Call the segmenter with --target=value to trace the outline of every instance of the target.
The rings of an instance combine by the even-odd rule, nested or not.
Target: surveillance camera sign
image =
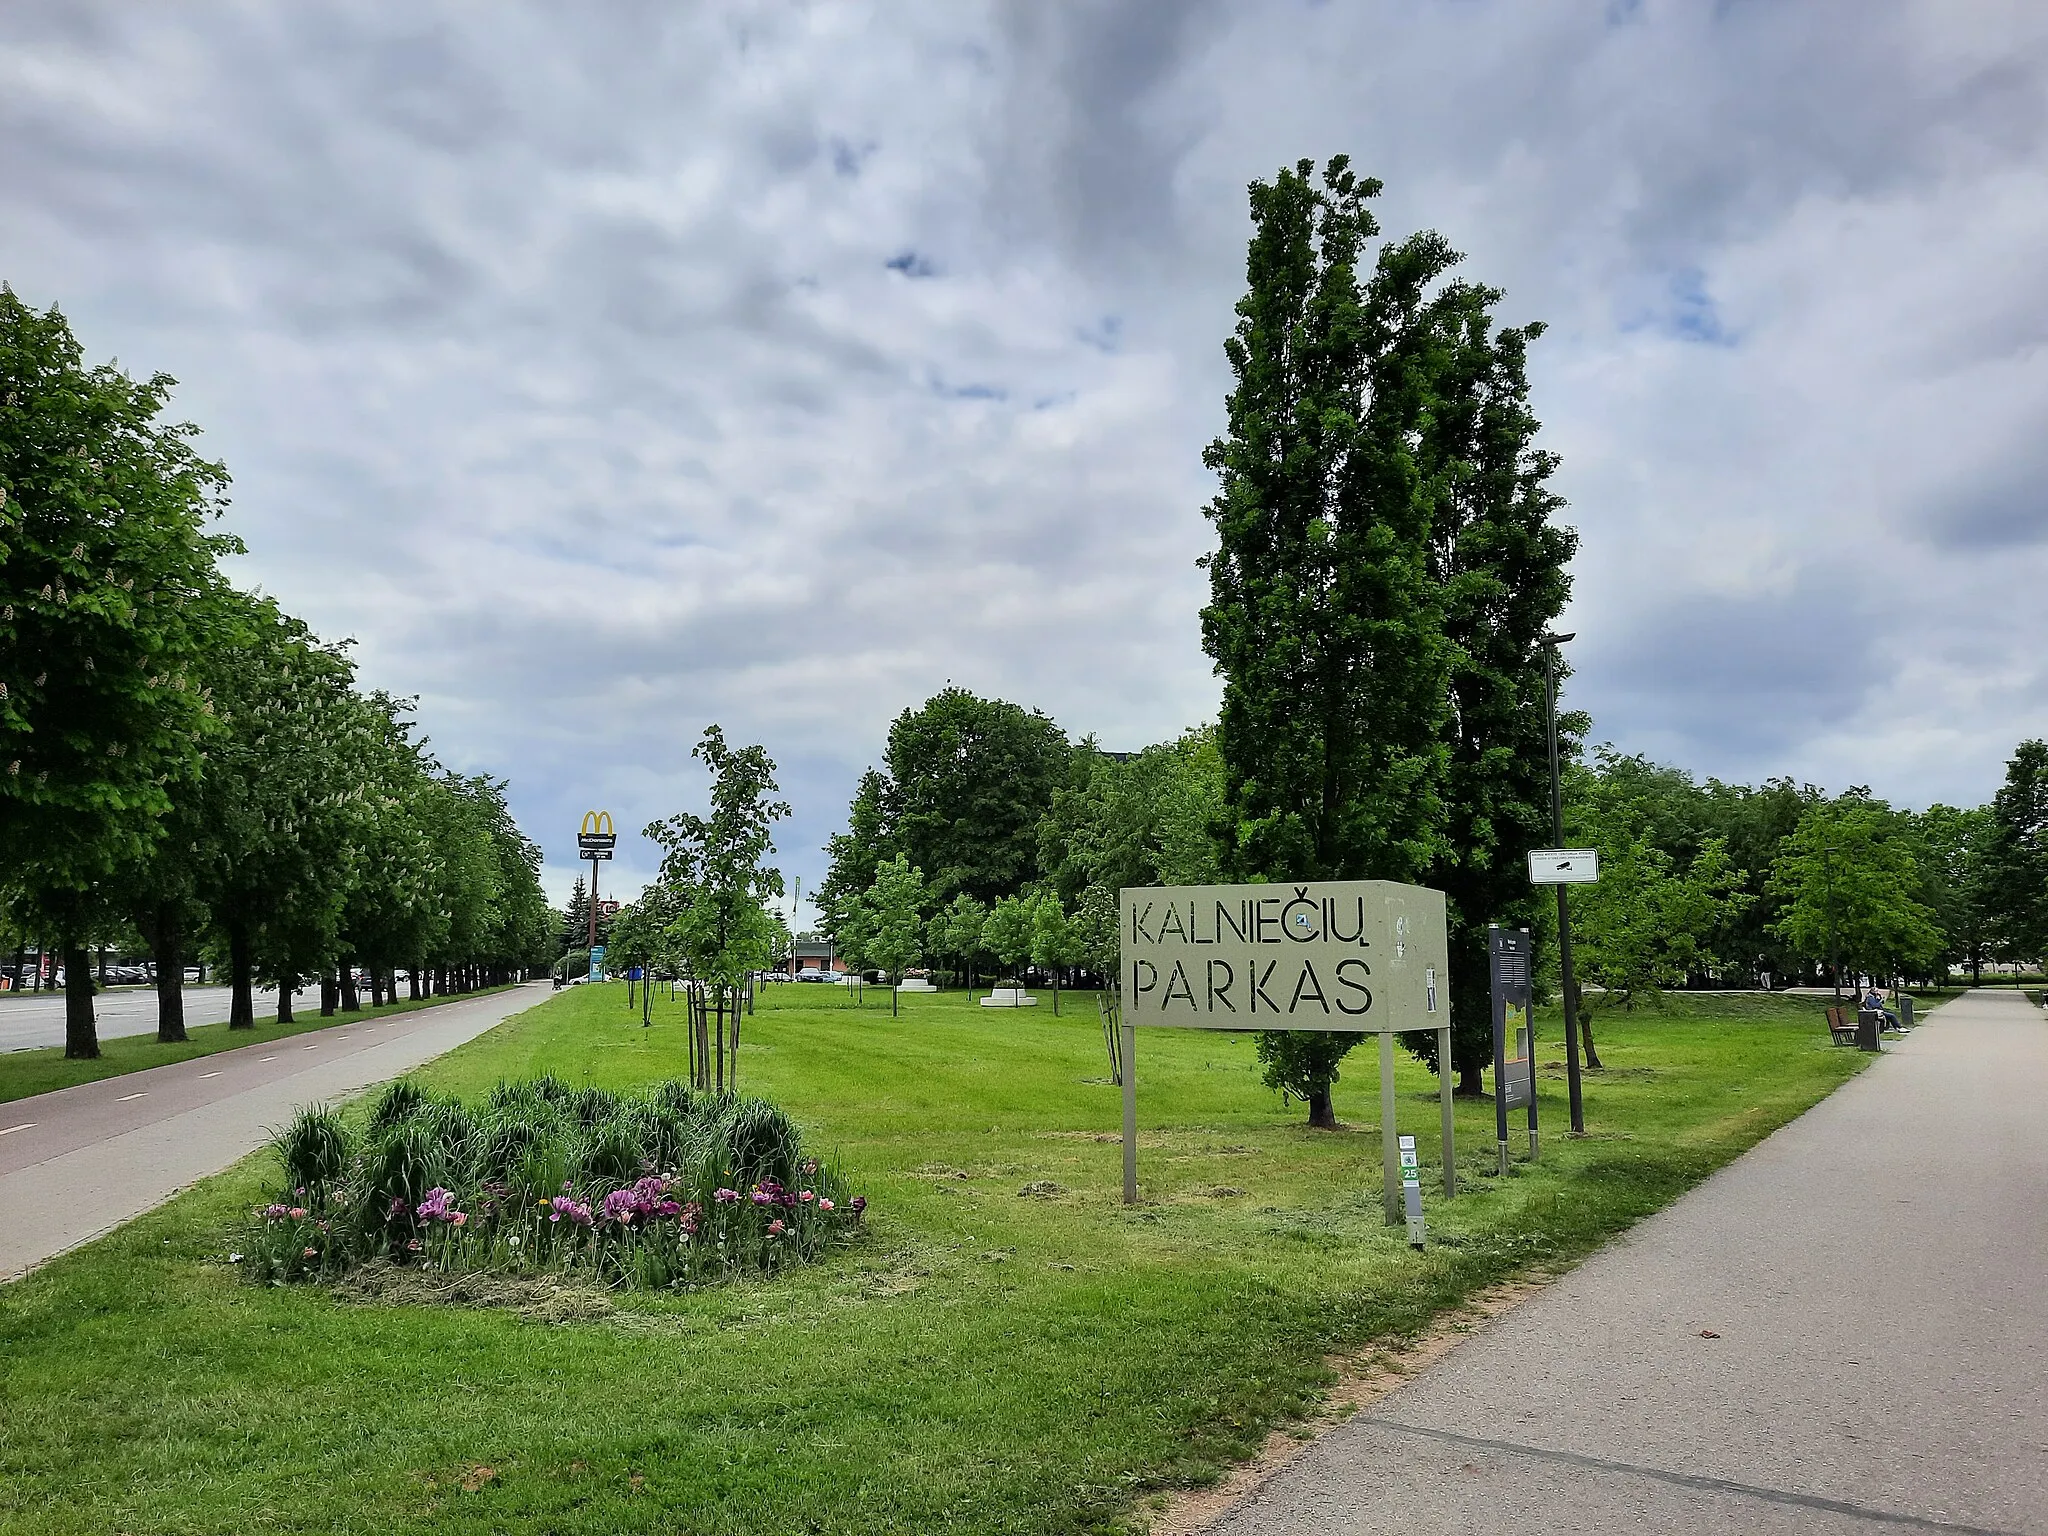
[[[1121,991],[1125,1015],[1133,1024],[1233,1030],[1278,1029],[1383,1032],[1441,1028],[1449,1023],[1447,940],[1444,895],[1428,888],[1383,881],[1321,882],[1125,889],[1120,898]]]

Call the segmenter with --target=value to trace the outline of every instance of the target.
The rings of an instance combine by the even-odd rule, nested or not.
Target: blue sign
[[[606,949],[604,945],[594,945],[589,950],[589,978],[593,981],[602,980]]]

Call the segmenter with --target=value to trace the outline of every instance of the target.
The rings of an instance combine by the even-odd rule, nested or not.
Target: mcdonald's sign
[[[583,818],[578,839],[580,850],[587,854],[600,851],[608,853],[617,843],[612,818],[607,811],[588,811]]]

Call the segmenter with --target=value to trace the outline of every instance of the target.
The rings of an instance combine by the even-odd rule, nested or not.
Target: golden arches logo
[[[610,837],[615,835],[613,821],[609,811],[588,811],[584,815],[580,829],[580,836],[601,836]]]

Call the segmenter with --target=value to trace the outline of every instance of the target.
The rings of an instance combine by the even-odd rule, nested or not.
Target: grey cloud
[[[1719,760],[1763,761],[1790,748],[1805,734],[1853,719],[1889,671],[1882,657],[1863,642],[1888,622],[1882,595],[1828,582],[1823,577],[1782,594],[1717,597],[1698,594],[1656,609],[1606,631],[1584,648],[1583,667],[1597,719],[1627,719],[1632,729],[1712,744]]]
[[[1924,526],[1927,539],[1937,547],[1967,554],[1994,554],[2048,543],[2048,443],[2037,437],[2003,462],[1976,468],[1968,485],[1930,511]]]

